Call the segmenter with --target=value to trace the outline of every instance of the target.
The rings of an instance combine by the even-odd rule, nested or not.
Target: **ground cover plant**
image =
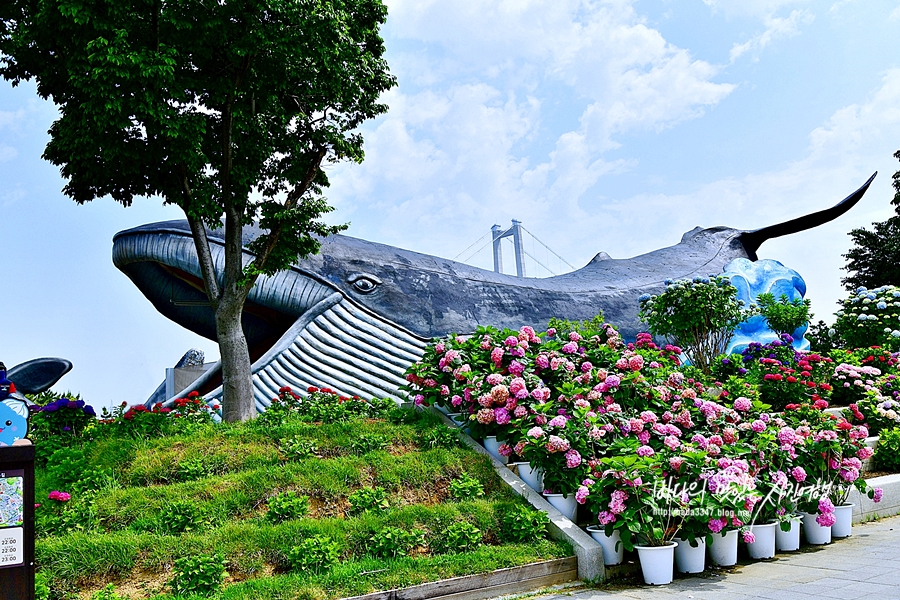
[[[193,401],[176,403],[172,410],[120,408],[86,425],[77,437],[70,434],[37,471],[37,562],[45,597],[55,599],[94,594],[110,598],[173,598],[192,593],[214,598],[336,598],[571,555],[571,549],[545,538],[545,522],[504,485],[486,457],[473,453],[434,415],[396,407],[393,402],[365,402],[314,388],[300,394],[283,387],[272,411],[250,423],[219,424]],[[521,528],[504,529],[504,516],[519,511],[536,524],[523,536]]]

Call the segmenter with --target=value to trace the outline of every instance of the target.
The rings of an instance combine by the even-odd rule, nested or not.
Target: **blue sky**
[[[649,0],[595,2],[571,0],[388,0],[390,18],[384,31],[390,65],[400,84],[385,97],[391,111],[365,126],[366,162],[329,166],[333,222],[351,222],[349,235],[452,258],[486,233],[495,222],[506,226],[513,217],[576,267],[602,250],[619,259],[677,243],[682,233],[698,226],[761,227],[835,204],[878,170],[880,175],[861,204],[832,224],[762,245],[760,257],[777,259],[805,276],[816,316],[830,320],[838,299],[849,230],[890,216],[890,177],[900,166],[892,155],[900,146],[900,11],[899,1]],[[163,318],[110,262],[111,237],[121,229],[156,220],[180,218],[179,211],[148,198],[125,210],[108,198],[80,207],[62,195],[59,172],[40,158],[56,109],[38,99],[32,86],[0,83],[0,237],[3,277],[0,359],[9,366],[39,356],[62,356],[76,365],[55,389],[77,391],[96,404],[143,401],[163,378],[164,370],[194,346],[217,358],[216,346]],[[485,250],[472,263],[488,268],[490,255]]]

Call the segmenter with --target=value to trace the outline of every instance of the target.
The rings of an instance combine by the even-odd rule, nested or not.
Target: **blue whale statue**
[[[604,253],[597,254],[586,266],[573,272],[549,278],[517,278],[437,257],[341,235],[324,238],[320,254],[296,262],[290,269],[259,280],[246,301],[242,323],[250,347],[257,409],[263,411],[282,385],[302,390],[310,386],[326,386],[349,396],[403,398],[404,370],[420,357],[430,339],[452,333],[471,333],[479,324],[518,329],[521,325],[545,326],[550,318],[588,319],[602,310],[609,322],[616,324],[627,339],[643,329],[637,317],[639,295],[664,291],[664,280],[721,273],[725,265],[737,258],[757,259],[756,251],[765,240],[812,228],[834,219],[858,203],[876,175],[834,207],[754,231],[744,231],[727,227],[697,228],[684,234],[679,244],[627,259],[613,259]],[[205,292],[188,222],[170,221],[144,225],[118,233],[114,238],[112,259],[163,315],[206,338],[216,340],[214,320]],[[221,395],[219,370],[212,369],[176,397],[196,389],[210,398]],[[222,229],[207,232],[218,270],[224,262]],[[243,238],[246,245],[259,234],[259,229],[244,227]],[[245,265],[253,255],[244,249]]]

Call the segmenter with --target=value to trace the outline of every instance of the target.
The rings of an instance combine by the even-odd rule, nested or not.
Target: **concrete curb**
[[[510,469],[485,450],[483,446],[471,437],[458,429],[460,437],[467,446],[491,459],[494,469],[513,491],[527,500],[536,508],[546,513],[550,521],[548,529],[551,538],[570,543],[577,558],[579,579],[587,581],[602,581],[605,577],[605,567],[602,548],[592,537],[563,515],[542,496],[533,490]],[[447,425],[457,429],[456,424],[440,411],[434,411],[439,414]]]
[[[855,488],[850,491],[847,501],[854,504],[853,513],[853,522],[858,523],[884,517],[900,514],[900,474],[893,474],[865,480],[872,488],[881,488],[885,491],[881,502],[876,504],[864,494],[860,494]]]

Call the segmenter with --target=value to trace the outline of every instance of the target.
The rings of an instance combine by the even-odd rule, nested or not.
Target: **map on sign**
[[[24,477],[18,476],[7,476],[11,473],[4,473],[0,480],[0,527],[22,526],[24,519]]]

